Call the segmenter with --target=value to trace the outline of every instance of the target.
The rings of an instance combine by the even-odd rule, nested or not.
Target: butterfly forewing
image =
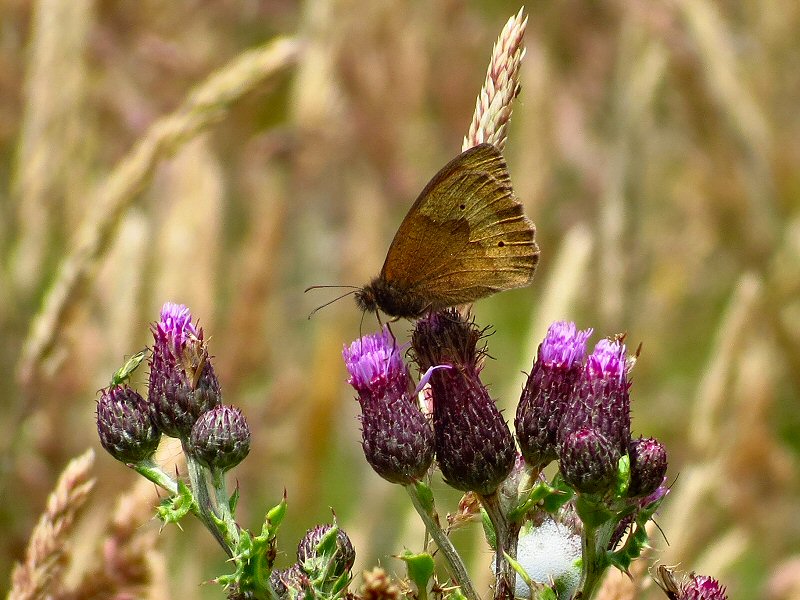
[[[524,216],[521,205],[514,196],[505,162],[499,151],[493,145],[483,144],[463,153],[445,166],[426,186],[400,226],[391,245],[381,274],[383,278],[412,293],[418,292],[430,298],[432,308],[470,302],[498,291],[527,285],[531,282],[538,259],[534,225]]]

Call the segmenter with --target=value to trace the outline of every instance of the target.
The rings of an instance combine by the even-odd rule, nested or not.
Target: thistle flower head
[[[195,423],[192,429],[188,449],[197,460],[206,467],[224,472],[239,464],[248,454],[250,449],[250,431],[243,414],[237,408],[224,405],[219,405],[204,413]]]
[[[631,476],[628,495],[632,497],[647,496],[654,493],[665,481],[667,466],[667,456],[665,447],[655,438],[640,438],[636,440],[631,440],[628,450]]]
[[[410,385],[411,381],[407,366],[403,361],[401,349],[396,344],[395,339],[386,325],[380,333],[367,335],[353,342],[343,350],[343,357],[349,374],[348,383],[354,387],[359,394],[381,395],[389,388],[402,390]]]
[[[692,574],[681,584],[681,591],[679,595],[679,600],[727,600],[726,588],[716,579],[708,576]]]
[[[602,494],[612,491],[616,483],[618,464],[621,455],[611,443],[598,431],[589,427],[581,427],[570,433],[563,442],[560,453],[560,469],[565,481],[579,492],[591,494]]]
[[[452,368],[439,368],[431,372],[429,380],[433,399],[433,422],[437,462],[447,483],[457,489],[487,495],[495,491],[512,470],[516,455],[513,439],[507,424],[479,378],[483,352],[476,347],[483,332],[456,311],[450,310],[440,313],[433,313],[418,321],[412,337],[412,349],[420,370],[425,371],[435,365],[447,365]]]
[[[97,428],[101,443],[105,450],[116,459],[127,464],[136,464],[151,457],[157,449],[161,435],[152,422],[150,416],[147,403],[139,393],[127,386],[114,386],[103,390],[97,405]]]
[[[627,383],[627,371],[626,348],[624,344],[619,340],[606,339],[599,340],[593,352],[589,357],[587,362],[586,369],[588,377],[602,380],[617,381],[621,385]]]
[[[160,321],[153,324],[151,329],[154,337],[150,366],[149,389],[148,393],[153,421],[165,435],[188,440],[193,425],[200,415],[221,403],[221,395],[219,383],[212,367],[202,329],[195,327],[191,321],[191,315],[187,307],[167,302],[162,309]]]
[[[539,347],[537,361],[549,367],[554,368],[570,369],[583,363],[586,355],[586,342],[593,332],[591,328],[584,330],[578,330],[574,322],[558,321],[551,324],[543,341]]]
[[[583,368],[577,381],[569,404],[566,408],[558,432],[558,444],[563,444],[564,439],[572,432],[582,427],[591,427],[604,436],[615,448],[620,456],[627,452],[630,439],[630,404],[628,370],[624,344],[619,339],[613,340],[604,339],[598,342]]]
[[[532,467],[541,469],[557,457],[557,436],[562,417],[571,397],[582,368],[586,352],[586,342],[593,330],[578,330],[573,322],[555,322],[550,327],[544,340],[539,347],[537,358],[527,379],[517,411],[515,421],[517,436],[524,457]]]
[[[411,342],[415,360],[422,371],[441,365],[453,365],[477,375],[481,371],[485,349],[477,345],[486,332],[477,328],[473,322],[452,308],[444,311],[432,313],[417,321]]]
[[[380,476],[393,483],[408,484],[421,478],[433,462],[433,433],[427,420],[416,405],[412,379],[390,332],[385,327],[382,333],[364,336],[343,349],[343,357],[350,376],[348,381],[357,392],[362,412],[362,447],[367,461]]]
[[[162,307],[160,314],[160,321],[155,326],[162,331],[164,335],[169,337],[177,346],[181,345],[187,335],[198,336],[197,328],[192,324],[190,310],[184,305],[170,302],[166,302]]]

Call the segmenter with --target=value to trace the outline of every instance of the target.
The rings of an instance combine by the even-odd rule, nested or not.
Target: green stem
[[[606,550],[612,533],[615,520],[599,526],[595,526],[584,522],[584,526],[582,540],[583,568],[580,599],[585,600],[590,600],[598,590],[609,562]]]
[[[468,600],[480,600],[473,586],[462,560],[444,531],[440,526],[438,514],[432,504],[427,508],[421,497],[415,483],[404,486],[412,501],[414,507],[425,524],[427,531],[442,553],[449,568],[450,574]]]
[[[221,518],[225,524],[230,538],[231,547],[237,547],[239,542],[239,527],[234,518],[230,508],[229,497],[225,480],[224,473],[218,469],[212,469],[212,481],[215,491],[217,507]]]
[[[192,457],[191,453],[187,451],[186,444],[182,442],[184,453],[186,458],[192,493],[198,506],[199,512],[198,517],[217,541],[229,557],[233,557],[232,547],[228,543],[215,518],[214,508],[209,495],[204,467],[200,464]]]
[[[496,551],[495,569],[496,583],[494,596],[495,600],[505,600],[514,598],[516,573],[511,564],[506,558],[506,554],[516,560],[517,544],[519,529],[519,524],[510,522],[500,506],[498,491],[488,495],[478,495],[495,529],[497,546]]]
[[[582,537],[582,567],[581,600],[589,600],[592,596],[596,587],[599,582],[597,575],[597,552],[595,540],[597,529],[584,523],[584,527]]]
[[[138,473],[173,495],[178,494],[178,484],[150,458],[133,465],[132,468]]]

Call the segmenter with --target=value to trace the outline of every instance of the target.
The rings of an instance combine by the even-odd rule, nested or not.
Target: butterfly
[[[527,286],[532,282],[539,257],[539,249],[535,240],[535,225],[524,215],[522,206],[514,194],[505,160],[496,146],[484,143],[467,150],[449,162],[426,185],[403,220],[390,246],[380,274],[354,293],[356,303],[362,311],[381,312],[396,318],[418,318],[427,312],[472,302],[500,291]]]

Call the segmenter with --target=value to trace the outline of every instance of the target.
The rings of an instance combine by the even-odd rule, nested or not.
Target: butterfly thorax
[[[388,282],[380,276],[375,278],[367,285],[355,293],[355,300],[359,308],[363,311],[375,312],[380,309],[384,313],[391,316],[410,319],[419,317],[432,306],[430,301],[406,289],[402,289]]]

